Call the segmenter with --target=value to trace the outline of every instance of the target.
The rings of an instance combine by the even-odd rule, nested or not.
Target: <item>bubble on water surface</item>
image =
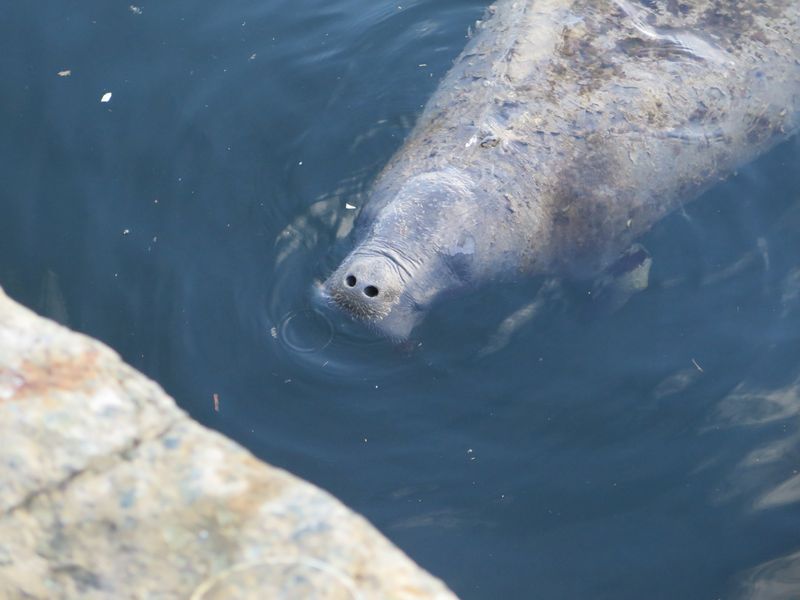
[[[329,320],[319,311],[312,309],[306,309],[289,313],[282,321],[278,329],[278,338],[287,346],[296,352],[306,353],[319,352],[330,344],[333,338],[333,327]]]

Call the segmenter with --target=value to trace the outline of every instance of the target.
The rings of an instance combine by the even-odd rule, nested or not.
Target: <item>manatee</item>
[[[353,248],[322,286],[322,293],[334,306],[391,338],[406,339],[434,302],[450,292],[537,275],[592,279],[609,270],[650,226],[796,132],[800,126],[800,1],[791,0],[501,0],[489,7],[470,41],[427,104],[407,140],[376,179],[352,233]]]

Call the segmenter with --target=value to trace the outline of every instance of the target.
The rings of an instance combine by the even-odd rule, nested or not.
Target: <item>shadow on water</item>
[[[5,216],[0,222],[0,282],[13,297],[108,343],[167,389],[191,415],[246,445],[256,454],[322,486],[362,513],[419,562],[465,598],[575,598],[777,598],[796,587],[800,539],[797,534],[800,274],[799,144],[787,143],[658,226],[642,241],[654,257],[649,286],[611,315],[597,311],[588,286],[537,281],[490,287],[440,305],[406,347],[379,340],[316,305],[313,290],[347,249],[344,239],[375,175],[408,133],[419,110],[466,41],[463,33],[484,8],[477,2],[343,3],[235,1],[141,5],[141,14],[103,2],[13,3],[0,23],[0,118],[6,128],[0,142]],[[108,105],[98,101],[106,90],[114,93]]]

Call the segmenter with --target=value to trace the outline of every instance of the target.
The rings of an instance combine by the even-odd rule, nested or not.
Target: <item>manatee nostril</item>
[[[357,281],[356,277],[351,274],[347,276],[345,280],[346,284],[350,287],[354,287],[356,285]]]
[[[378,295],[379,291],[377,287],[371,285],[364,287],[364,294],[368,296],[369,297],[374,297]]]

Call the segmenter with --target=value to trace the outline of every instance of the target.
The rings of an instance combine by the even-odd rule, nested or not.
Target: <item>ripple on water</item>
[[[333,327],[329,319],[314,308],[291,312],[284,317],[277,330],[277,335],[281,342],[287,346],[289,350],[300,353],[319,352],[329,345],[333,338]]]

